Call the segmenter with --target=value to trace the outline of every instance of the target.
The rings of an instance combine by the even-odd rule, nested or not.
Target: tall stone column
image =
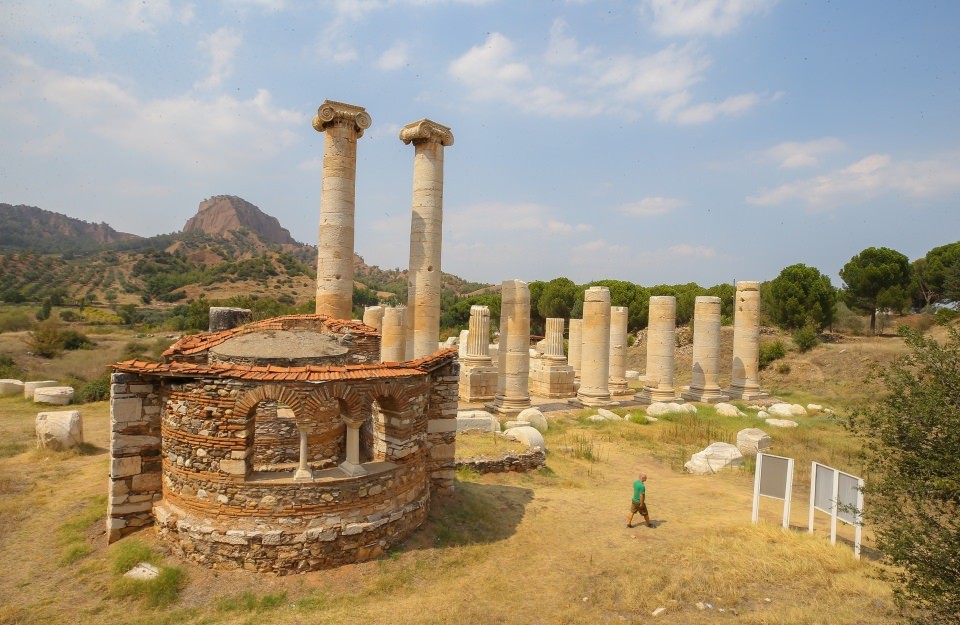
[[[326,100],[319,108],[312,125],[317,131],[326,133],[323,163],[317,270],[316,313],[347,320],[351,319],[352,312],[356,159],[356,145],[364,130],[371,126],[371,118],[362,107]]]
[[[406,350],[405,340],[406,318],[406,308],[401,307],[386,307],[382,321],[381,354],[381,362],[402,362],[406,360],[405,356]]]
[[[639,399],[643,403],[666,402],[676,402],[681,400],[673,386],[674,382],[674,359],[676,340],[675,332],[676,298],[672,296],[652,296],[649,301],[649,316],[647,336],[646,383],[640,394]]]
[[[692,373],[690,388],[681,395],[685,400],[712,403],[716,403],[729,400],[729,396],[723,393],[718,383],[719,375],[720,342],[721,324],[721,298],[712,296],[697,296],[695,302]]]
[[[384,314],[384,310],[382,306],[377,305],[364,308],[363,323],[371,327],[375,328],[378,332],[382,331],[382,322]]]
[[[560,361],[566,364],[566,358],[564,353],[563,344],[564,325],[565,321],[563,318],[548,318],[546,321],[546,331],[545,342],[546,348],[544,354],[546,358],[555,361]]]
[[[748,400],[764,397],[768,394],[760,389],[759,380],[759,359],[760,303],[759,282],[751,281],[742,281],[737,283],[737,289],[735,297],[733,350],[733,359],[731,375],[731,386],[728,392],[731,397]]]
[[[586,289],[583,310],[581,364],[581,382],[577,394],[577,403],[587,406],[607,406],[612,404],[609,388],[610,326],[611,309],[609,288],[600,286]]]
[[[626,377],[626,371],[628,332],[628,307],[615,306],[611,308],[610,344],[609,380],[608,384],[611,394],[619,399],[628,396],[632,398],[633,394],[628,385]]]
[[[531,405],[529,390],[530,349],[530,294],[526,283],[519,280],[507,280],[502,283],[501,294],[501,313],[498,382],[497,393],[492,404],[487,406],[491,409],[501,414],[514,415]]]
[[[434,353],[438,350],[440,306],[444,147],[454,145],[451,129],[426,119],[403,126],[398,137],[406,144],[413,143],[415,148],[410,245],[410,257],[408,297],[408,326],[412,333],[412,353],[407,356],[414,359]]]
[[[461,365],[458,397],[467,402],[481,402],[493,400],[496,394],[498,379],[498,370],[489,354],[490,312],[488,306],[472,305],[465,356],[461,360]]]
[[[570,318],[569,323],[568,354],[568,363],[575,369],[575,378],[580,379],[582,339],[582,328],[583,320]]]

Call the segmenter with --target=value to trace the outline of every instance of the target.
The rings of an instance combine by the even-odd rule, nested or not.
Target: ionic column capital
[[[358,137],[362,136],[364,130],[371,126],[373,120],[363,107],[330,100],[325,100],[320,106],[317,113],[312,122],[313,127],[319,132],[324,132],[328,127],[336,125],[353,125]]]
[[[450,128],[439,124],[428,119],[424,119],[408,124],[401,129],[399,135],[400,140],[405,144],[416,143],[428,141],[436,142],[445,147],[452,146],[454,142],[454,138]]]

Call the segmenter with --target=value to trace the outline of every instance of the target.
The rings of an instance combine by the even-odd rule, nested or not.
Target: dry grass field
[[[853,559],[852,529],[841,524],[838,545],[830,546],[825,515],[818,514],[817,532],[806,533],[810,460],[817,460],[860,475],[857,447],[834,418],[822,415],[799,418],[800,428],[771,430],[775,452],[798,461],[790,531],[780,529],[780,502],[763,499],[760,526],[751,525],[752,466],[712,477],[684,474],[682,463],[711,441],[734,442],[738,429],[763,425],[756,417],[722,418],[703,405],[696,416],[668,417],[654,423],[586,421],[586,411],[550,411],[547,467],[534,474],[482,475],[460,471],[455,494],[433,498],[428,523],[401,546],[379,560],[328,571],[282,577],[203,569],[168,556],[150,528],[108,547],[103,531],[108,459],[108,407],[106,402],[81,406],[87,445],[80,453],[34,450],[33,421],[38,406],[19,398],[1,398],[0,411],[0,623],[24,625],[62,623],[119,624],[391,623],[542,624],[613,623],[880,624],[895,620],[891,591],[867,530],[863,560]],[[786,360],[797,380],[764,371],[763,384],[794,403],[812,401],[843,410],[870,392],[851,373],[901,351],[896,338],[823,345],[805,355],[791,353]],[[178,573],[164,590],[130,587],[113,572],[118,562],[134,554],[149,557]],[[648,473],[648,502],[655,527],[625,527],[632,482],[640,470]],[[103,338],[104,352],[84,352],[96,366],[113,359],[127,337]],[[497,452],[497,444],[472,441],[477,453]],[[617,412],[638,414],[643,409],[627,406]]]

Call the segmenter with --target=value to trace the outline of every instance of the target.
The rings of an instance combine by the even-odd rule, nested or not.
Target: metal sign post
[[[784,501],[783,518],[782,525],[784,529],[789,528],[794,467],[794,459],[758,452],[756,464],[752,519],[754,524],[758,523],[760,497],[764,496]]]
[[[812,534],[814,526],[814,514],[817,509],[830,515],[830,533],[831,545],[836,543],[837,519],[855,527],[854,549],[856,558],[860,559],[862,528],[863,492],[864,482],[861,478],[813,461],[811,469],[811,491],[808,530]]]

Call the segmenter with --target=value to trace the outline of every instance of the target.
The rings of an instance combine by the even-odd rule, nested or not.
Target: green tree
[[[767,297],[763,304],[772,321],[780,327],[787,330],[796,330],[810,325],[819,332],[831,324],[836,315],[836,292],[828,277],[820,273],[818,269],[801,264],[794,264],[783,269],[764,292]]]
[[[887,308],[900,313],[909,303],[909,289],[912,277],[910,263],[906,256],[894,250],[882,247],[878,248],[871,247],[864,250],[850,260],[840,271],[840,277],[846,285],[841,292],[848,307],[870,314],[870,322],[871,334],[876,332],[876,313],[878,308]]]
[[[60,355],[64,348],[64,340],[59,328],[58,323],[53,319],[48,319],[37,325],[32,331],[28,332],[26,341],[31,351],[41,357],[50,359]]]
[[[925,306],[938,301],[957,301],[957,295],[950,292],[948,283],[951,277],[960,271],[960,241],[931,249],[923,258],[914,262],[914,297],[923,301]]]
[[[877,547],[896,568],[897,596],[901,604],[911,609],[908,618],[915,623],[947,625],[960,622],[960,448],[960,330],[952,327],[944,344],[902,326],[900,332],[910,349],[910,354],[875,372],[872,376],[884,384],[887,394],[874,404],[854,411],[845,424],[864,444],[868,473],[865,489],[865,519],[876,529]]]
[[[570,279],[561,277],[553,279],[545,284],[538,299],[531,303],[536,306],[540,317],[544,319],[551,318],[568,318],[576,302],[578,293],[577,285]]]

